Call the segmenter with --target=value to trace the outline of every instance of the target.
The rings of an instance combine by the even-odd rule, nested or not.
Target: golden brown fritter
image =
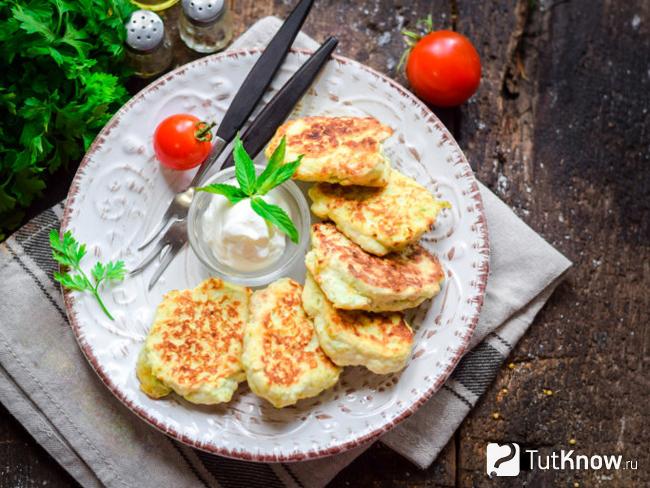
[[[302,307],[302,285],[288,278],[283,278],[273,283],[266,288],[255,292],[251,298],[249,319],[245,330],[243,360],[249,386],[254,393],[268,401],[278,408],[294,404],[300,399],[312,397],[336,384],[341,370],[328,359],[319,345],[312,321],[306,314]]]
[[[313,213],[320,218],[332,220],[345,235],[368,252],[380,256],[403,249],[419,240],[423,233],[431,229],[441,209],[450,207],[448,202],[438,200],[423,186],[395,170],[391,170],[389,184],[384,188],[378,189],[358,186],[346,187],[324,183],[314,185],[308,192],[313,202],[311,208]]]
[[[330,359],[339,366],[361,365],[378,374],[385,374],[400,371],[406,364],[412,350],[414,334],[401,313],[376,313],[336,309],[326,297],[308,271],[303,293],[303,306],[308,315],[313,318],[320,345]]]
[[[345,236],[332,223],[318,223],[312,225],[311,235],[312,249],[306,254],[305,265],[327,297],[338,308],[349,310],[362,310],[378,312],[389,311],[398,311],[417,306],[425,300],[434,297],[440,290],[440,284],[444,277],[444,273],[438,259],[419,245],[412,246],[403,251],[380,257],[369,254]]]
[[[392,129],[371,117],[331,117],[314,116],[290,120],[280,126],[267,148],[265,156],[270,157],[282,138],[286,136],[286,159],[290,161],[296,159],[299,155],[303,155],[302,161],[293,178],[304,181],[337,183],[343,185],[359,185],[381,187],[386,185],[390,164],[382,152],[382,142],[393,134]]]
[[[233,285],[212,277],[191,290],[173,291],[166,294],[156,312],[154,323],[150,330],[139,358],[136,371],[143,391],[156,399],[174,391],[192,403],[213,404],[229,401],[238,385],[245,377],[241,361],[244,326],[247,319],[250,290],[244,287]]]

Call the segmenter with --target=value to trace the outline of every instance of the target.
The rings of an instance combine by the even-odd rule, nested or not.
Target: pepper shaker
[[[200,53],[212,53],[224,49],[232,38],[232,26],[231,13],[227,0],[182,0],[182,13],[179,20],[180,37],[189,48]]]
[[[136,75],[143,78],[152,77],[166,70],[171,63],[172,59],[171,43],[165,30],[162,19],[154,12],[147,10],[138,10],[132,13],[125,26],[127,32],[126,45],[126,56]]]

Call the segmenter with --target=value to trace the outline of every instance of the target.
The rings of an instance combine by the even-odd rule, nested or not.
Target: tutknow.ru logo
[[[551,470],[603,470],[638,469],[638,460],[623,460],[622,455],[603,455],[597,454],[593,455],[575,454],[575,450],[562,450],[548,454],[541,455],[537,449],[526,449],[522,455],[519,444],[513,443],[500,444],[488,442],[486,454],[486,471],[489,477],[518,476],[521,469],[522,457],[530,469]]]
[[[509,443],[502,445],[495,443],[488,443],[486,455],[487,463],[486,469],[487,473],[490,477],[499,476],[518,476],[520,472],[520,448],[518,444],[514,443]]]

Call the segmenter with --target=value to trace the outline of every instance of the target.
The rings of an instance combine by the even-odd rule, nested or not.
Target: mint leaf
[[[196,191],[200,191],[205,192],[221,195],[225,197],[233,204],[235,204],[244,199],[247,198],[247,194],[241,189],[231,185],[219,183],[215,183],[202,187],[196,188]]]
[[[272,154],[264,170],[257,179],[257,192],[261,195],[267,193],[259,190],[264,187],[269,178],[284,162],[286,155],[286,139],[283,135],[280,142]]]
[[[241,189],[246,195],[251,196],[254,194],[256,187],[256,177],[254,163],[246,151],[241,140],[237,134],[234,143],[233,156],[235,163],[235,175]]]
[[[251,199],[251,208],[259,215],[266,220],[274,225],[291,239],[291,242],[298,243],[299,239],[299,234],[295,226],[285,211],[281,208],[279,206],[267,203],[266,201],[259,197],[255,197]]]
[[[256,194],[263,195],[272,189],[280,185],[289,179],[294,175],[302,160],[302,154],[296,161],[282,165],[269,175],[268,179],[260,186],[259,186]]]

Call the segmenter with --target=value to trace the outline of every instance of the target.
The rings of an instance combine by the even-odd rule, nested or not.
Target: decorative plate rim
[[[88,362],[104,384],[121,403],[143,420],[161,432],[189,446],[220,456],[254,462],[295,462],[321,458],[341,453],[367,443],[390,430],[413,414],[443,386],[466,351],[479,320],[484,298],[490,264],[489,239],[482,198],[475,175],[467,159],[452,135],[432,111],[403,86],[380,72],[348,57],[333,54],[332,59],[343,65],[354,65],[396,89],[400,95],[418,108],[427,122],[432,123],[456,146],[460,161],[455,163],[465,167],[462,177],[473,179],[472,192],[468,197],[474,201],[474,208],[478,214],[477,231],[481,248],[477,287],[478,295],[472,298],[475,308],[474,315],[468,318],[468,331],[462,338],[454,356],[437,380],[415,401],[397,417],[387,421],[379,427],[364,435],[337,445],[312,451],[293,453],[289,455],[263,455],[220,447],[210,443],[202,443],[183,434],[172,427],[159,421],[144,408],[135,405],[111,379],[94,354],[92,346],[83,337],[74,309],[75,299],[70,291],[62,288],[66,312],[76,340]],[[79,165],[68,192],[60,228],[62,232],[67,229],[75,200],[83,174],[93,155],[101,146],[120,119],[138,100],[147,94],[158,89],[193,65],[228,57],[234,58],[260,53],[262,48],[245,48],[222,52],[200,58],[176,68],[145,87],[128,100],[113,116],[97,135]],[[291,52],[299,54],[312,54],[311,50],[291,48]]]

